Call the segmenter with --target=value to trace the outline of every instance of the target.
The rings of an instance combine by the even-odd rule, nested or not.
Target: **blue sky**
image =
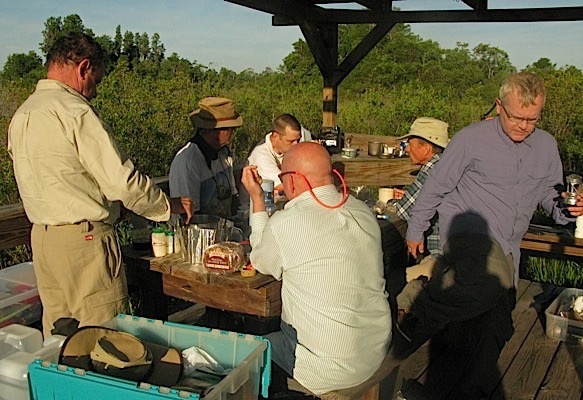
[[[272,27],[270,15],[219,0],[30,0],[1,0],[0,5],[0,69],[4,64],[8,55],[15,53],[28,53],[31,49],[41,54],[39,49],[45,22],[50,16],[61,17],[71,14],[78,14],[86,26],[99,35],[106,34],[113,37],[117,25],[121,25],[122,31],[159,33],[167,56],[174,52],[187,59],[217,69],[224,67],[240,72],[248,67],[260,73],[267,67],[276,69],[293,49],[293,43],[302,37],[299,27]],[[480,43],[487,43],[507,52],[513,65],[520,69],[542,57],[547,57],[558,66],[571,65],[583,69],[583,21],[576,22],[440,24],[412,24],[412,30],[423,38],[438,41],[443,48],[454,48],[457,42],[466,42],[472,48]],[[534,7],[555,6],[583,6],[583,0],[489,0],[490,7],[523,7],[527,4]],[[402,9],[449,9],[464,8],[464,4],[456,0],[408,0],[395,3]]]

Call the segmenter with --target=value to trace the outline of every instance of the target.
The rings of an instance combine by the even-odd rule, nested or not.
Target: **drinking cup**
[[[378,156],[381,150],[381,143],[379,142],[369,142],[368,145],[368,154],[371,156]]]
[[[390,200],[394,198],[394,189],[392,188],[380,188],[378,197],[380,202],[386,203]]]

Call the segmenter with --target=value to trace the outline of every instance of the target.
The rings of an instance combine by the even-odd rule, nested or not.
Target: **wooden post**
[[[323,114],[322,127],[337,127],[337,86],[331,85],[325,82],[323,90]]]

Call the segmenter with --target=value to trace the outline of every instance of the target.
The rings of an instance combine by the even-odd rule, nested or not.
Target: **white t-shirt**
[[[275,187],[282,183],[278,177],[281,171],[281,165],[284,155],[282,154],[278,154],[273,148],[271,141],[272,132],[266,135],[264,143],[260,144],[254,148],[248,159],[250,165],[256,165],[259,175],[264,179],[273,180]]]
[[[258,172],[263,179],[269,179],[274,181],[274,185],[275,187],[281,184],[281,182],[278,176],[281,172],[281,164],[283,160],[284,154],[278,154],[273,148],[271,141],[271,137],[272,133],[271,132],[265,136],[264,142],[258,145],[253,149],[251,154],[248,159],[250,165],[256,165],[258,168]],[[301,133],[300,142],[312,141],[312,134],[302,126]]]

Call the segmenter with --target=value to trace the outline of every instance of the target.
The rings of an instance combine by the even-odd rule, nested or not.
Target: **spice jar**
[[[174,232],[171,230],[166,230],[165,233],[166,249],[166,253],[169,254],[173,254],[174,252]]]

